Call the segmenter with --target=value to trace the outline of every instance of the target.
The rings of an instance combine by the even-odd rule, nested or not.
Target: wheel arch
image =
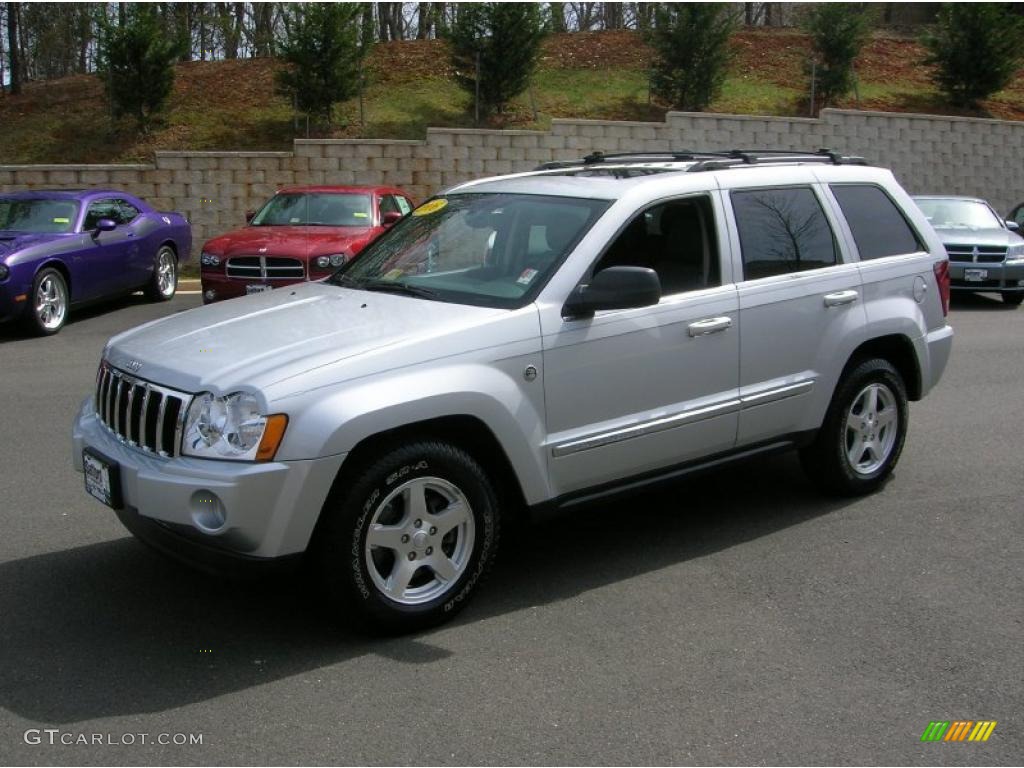
[[[891,363],[900,375],[905,385],[908,399],[912,401],[920,400],[922,396],[922,380],[921,365],[912,340],[903,334],[890,334],[870,339],[862,343],[851,353],[840,378],[840,383],[854,367],[864,360],[872,358],[882,358]]]
[[[73,283],[70,270],[66,264],[58,259],[51,258],[39,264],[33,275],[33,287],[38,276],[44,269],[52,268],[60,272],[65,281],[68,293],[68,300],[69,304],[73,303],[75,299],[73,292]]]

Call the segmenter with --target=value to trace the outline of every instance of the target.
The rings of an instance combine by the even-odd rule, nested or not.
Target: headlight
[[[217,266],[220,262],[220,257],[214,254],[203,252],[200,259],[201,265],[206,266]]]
[[[6,280],[9,277],[10,271],[7,265],[0,263],[0,281]]]
[[[1008,246],[1006,260],[1009,261],[1020,261],[1024,260],[1024,243],[1019,243]]]
[[[182,450],[182,454],[208,458],[243,460],[268,460],[272,458],[283,435],[287,420],[284,415],[264,416],[260,412],[256,397],[239,391],[220,398],[204,391],[193,398],[186,416]]]
[[[345,254],[335,254],[316,257],[316,264],[318,268],[325,269],[332,267],[336,268],[342,266],[345,262]]]

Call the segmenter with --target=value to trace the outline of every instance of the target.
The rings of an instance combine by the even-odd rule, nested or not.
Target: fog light
[[[210,534],[217,533],[223,529],[226,521],[226,511],[222,502],[217,495],[210,491],[203,489],[192,494],[190,501],[191,516],[194,524],[200,531]]]
[[[216,290],[210,289],[205,291],[204,296],[205,301],[213,301],[216,297]]]

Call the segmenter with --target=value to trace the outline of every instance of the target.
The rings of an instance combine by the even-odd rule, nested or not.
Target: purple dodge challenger
[[[46,336],[60,331],[70,308],[143,289],[152,301],[166,301],[173,297],[177,288],[178,264],[190,257],[191,231],[188,221],[181,214],[158,212],[138,198],[119,190],[91,190],[32,191],[0,194],[0,322],[21,318],[33,332]]]

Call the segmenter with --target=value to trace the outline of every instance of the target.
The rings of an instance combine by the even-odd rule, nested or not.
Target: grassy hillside
[[[0,97],[0,163],[110,162],[148,159],[156,149],[290,149],[292,138],[306,135],[304,120],[296,126],[290,102],[275,93],[272,60],[185,63],[178,67],[175,89],[164,123],[145,138],[112,129],[100,80],[90,75],[28,85],[20,97]],[[545,129],[554,117],[642,120],[662,120],[666,107],[649,101],[647,75],[650,53],[635,32],[621,31],[552,36],[547,41],[531,93],[524,94],[492,126]],[[358,99],[338,106],[336,128],[329,134],[312,130],[314,136],[394,138],[422,138],[427,126],[471,126],[471,99],[456,86],[451,76],[445,43],[438,41],[410,41],[377,45],[368,63],[369,85],[363,101],[366,125],[361,123]],[[810,49],[805,35],[792,30],[755,30],[738,33],[733,39],[734,59],[723,93],[710,109],[715,112],[806,115],[806,79],[802,71]],[[881,110],[963,114],[944,106],[921,64],[922,50],[912,38],[876,34],[858,62],[859,94],[840,105]],[[984,104],[980,115],[1024,120],[1024,79],[1019,77],[1012,86]]]

